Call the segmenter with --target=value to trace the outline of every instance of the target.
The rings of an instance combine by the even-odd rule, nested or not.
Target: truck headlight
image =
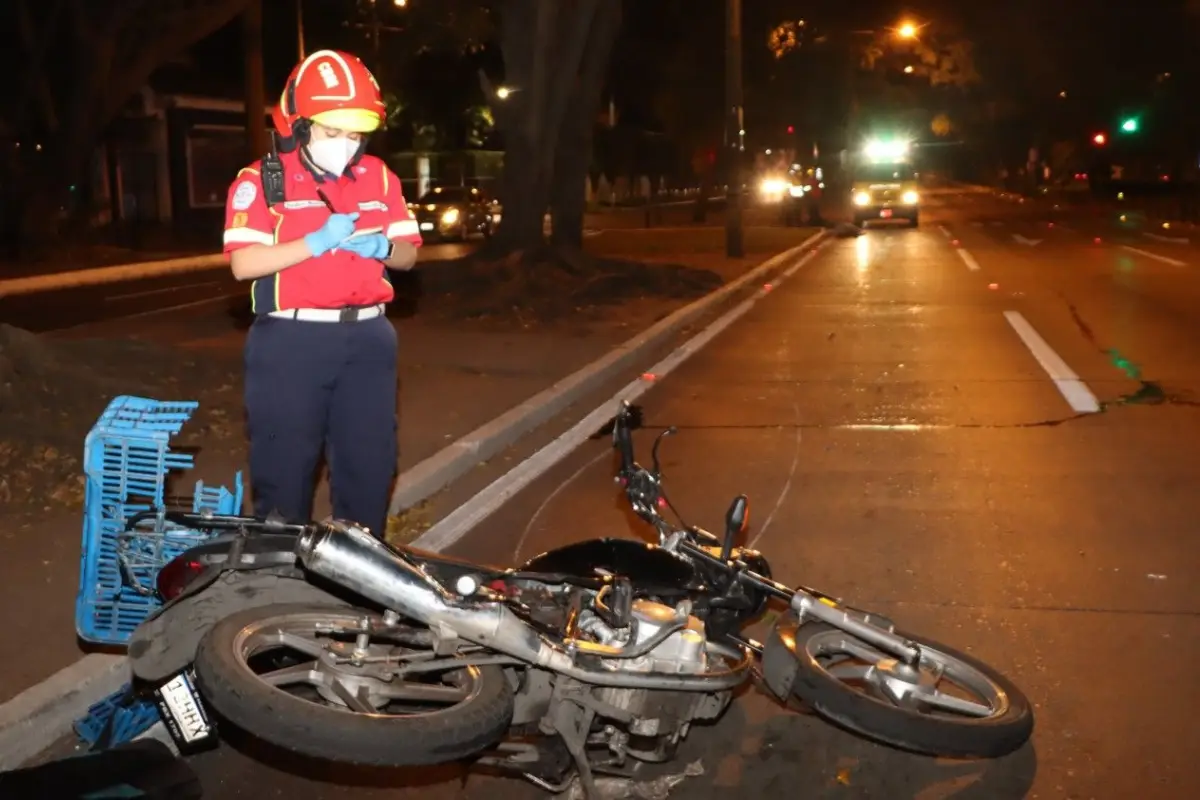
[[[902,196],[902,202],[907,205],[916,205],[919,200],[918,192],[911,190],[904,192]]]
[[[866,192],[859,192],[854,195],[853,201],[856,206],[867,206],[870,202],[870,195]]]

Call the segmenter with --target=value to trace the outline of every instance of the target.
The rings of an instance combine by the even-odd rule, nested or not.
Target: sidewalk
[[[8,639],[22,647],[21,658],[6,659],[0,670],[0,703],[82,657],[73,633],[81,530],[79,462],[85,434],[113,394],[135,393],[160,399],[198,400],[202,404],[175,446],[201,446],[196,469],[176,480],[175,491],[185,495],[198,477],[208,484],[228,484],[243,463],[240,382],[244,321],[202,308],[188,312],[103,323],[49,339],[12,334],[0,340],[0,472],[13,482],[0,490],[0,604],[11,611],[6,619]],[[542,315],[538,306],[468,319],[452,294],[422,297],[417,314],[394,319],[400,336],[400,470],[404,471],[603,354],[714,286],[734,279],[771,255],[803,242],[813,231],[799,228],[748,228],[747,257],[733,262],[723,258],[723,229],[611,232],[587,240],[594,255],[686,264],[715,274],[647,271],[657,277],[644,282],[652,291],[572,305],[564,315]],[[420,504],[392,522],[391,533],[409,538],[429,524]],[[319,489],[316,515],[328,513],[326,487]],[[29,379],[32,387],[13,386],[21,405],[2,387]],[[28,364],[44,365],[30,376]]]

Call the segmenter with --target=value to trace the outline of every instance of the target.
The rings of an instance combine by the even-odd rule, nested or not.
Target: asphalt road
[[[683,760],[700,759],[705,771],[673,793],[690,799],[787,796],[818,798],[1187,798],[1200,796],[1199,734],[1194,719],[1200,696],[1193,665],[1200,662],[1200,543],[1197,536],[1200,429],[1200,254],[1194,244],[1153,241],[1135,230],[1118,233],[1103,220],[1053,220],[1024,206],[976,196],[937,194],[917,230],[881,229],[830,243],[821,254],[642,398],[648,427],[679,426],[662,453],[671,500],[692,520],[716,530],[729,499],[743,490],[752,496],[752,542],[770,556],[777,579],[810,584],[895,618],[902,626],[968,651],[1014,678],[1036,705],[1037,727],[1032,743],[1008,758],[982,763],[928,759],[878,747],[749,693],[715,727],[693,730]],[[590,442],[520,494],[453,548],[455,553],[508,563],[571,540],[607,535],[646,535],[622,509],[610,480],[611,458],[605,442]],[[242,743],[193,759],[211,796],[225,798],[390,798],[526,800],[541,793],[519,782],[476,777],[464,783],[454,771],[371,775],[291,763]],[[1018,328],[1058,376],[1053,382]],[[652,430],[637,439],[645,457]]]

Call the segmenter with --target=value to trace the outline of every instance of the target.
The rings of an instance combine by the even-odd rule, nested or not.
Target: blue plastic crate
[[[159,520],[152,527],[125,533],[126,520],[135,513],[164,508],[165,485],[171,473],[193,467],[192,455],[170,451],[170,441],[199,405],[194,402],[161,402],[145,398],[122,396],[114,399],[85,438],[85,511],[76,620],[77,634],[85,641],[103,644],[124,644],[139,624],[160,604],[153,587],[158,572],[171,558],[209,537],[207,532],[186,530]],[[219,514],[235,513],[241,509],[243,490],[240,471],[233,489],[207,487],[197,481],[192,510],[207,509]]]
[[[133,695],[130,686],[128,685],[90,707],[85,716],[74,723],[74,728],[80,739],[90,745],[95,745],[104,737],[104,749],[129,742],[152,727],[160,718],[157,706],[152,699]]]

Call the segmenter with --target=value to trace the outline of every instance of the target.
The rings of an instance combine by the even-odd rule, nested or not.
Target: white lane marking
[[[1186,262],[1127,245],[1122,245],[1122,248],[1138,254],[1170,265],[1182,267],[1187,266]]]
[[[202,287],[219,285],[220,282],[215,280],[206,281],[179,285],[116,295],[111,295],[104,298],[106,302],[118,300],[149,296],[182,290]]]
[[[417,538],[411,545],[419,548],[441,550],[456,542],[524,488],[585,442],[612,417],[619,401],[638,398],[747,312],[761,299],[823,251],[823,244],[804,256],[773,281],[724,314],[647,371],[655,380],[636,379],[591,412],[573,427],[488,486]]]
[[[1186,237],[1174,237],[1155,234],[1147,232],[1143,232],[1143,235],[1150,239],[1162,242],[1180,244],[1186,244],[1190,243],[1190,239]]]
[[[1062,395],[1074,411],[1082,413],[1094,413],[1100,410],[1099,402],[1086,384],[1079,377],[1036,331],[1019,311],[1004,311],[1005,318],[1055,384]]]
[[[943,225],[938,225],[939,231],[948,239],[952,238],[952,235],[949,229],[948,229]]]
[[[966,265],[970,271],[980,271],[980,266],[969,251],[963,248],[956,248],[956,252]]]

